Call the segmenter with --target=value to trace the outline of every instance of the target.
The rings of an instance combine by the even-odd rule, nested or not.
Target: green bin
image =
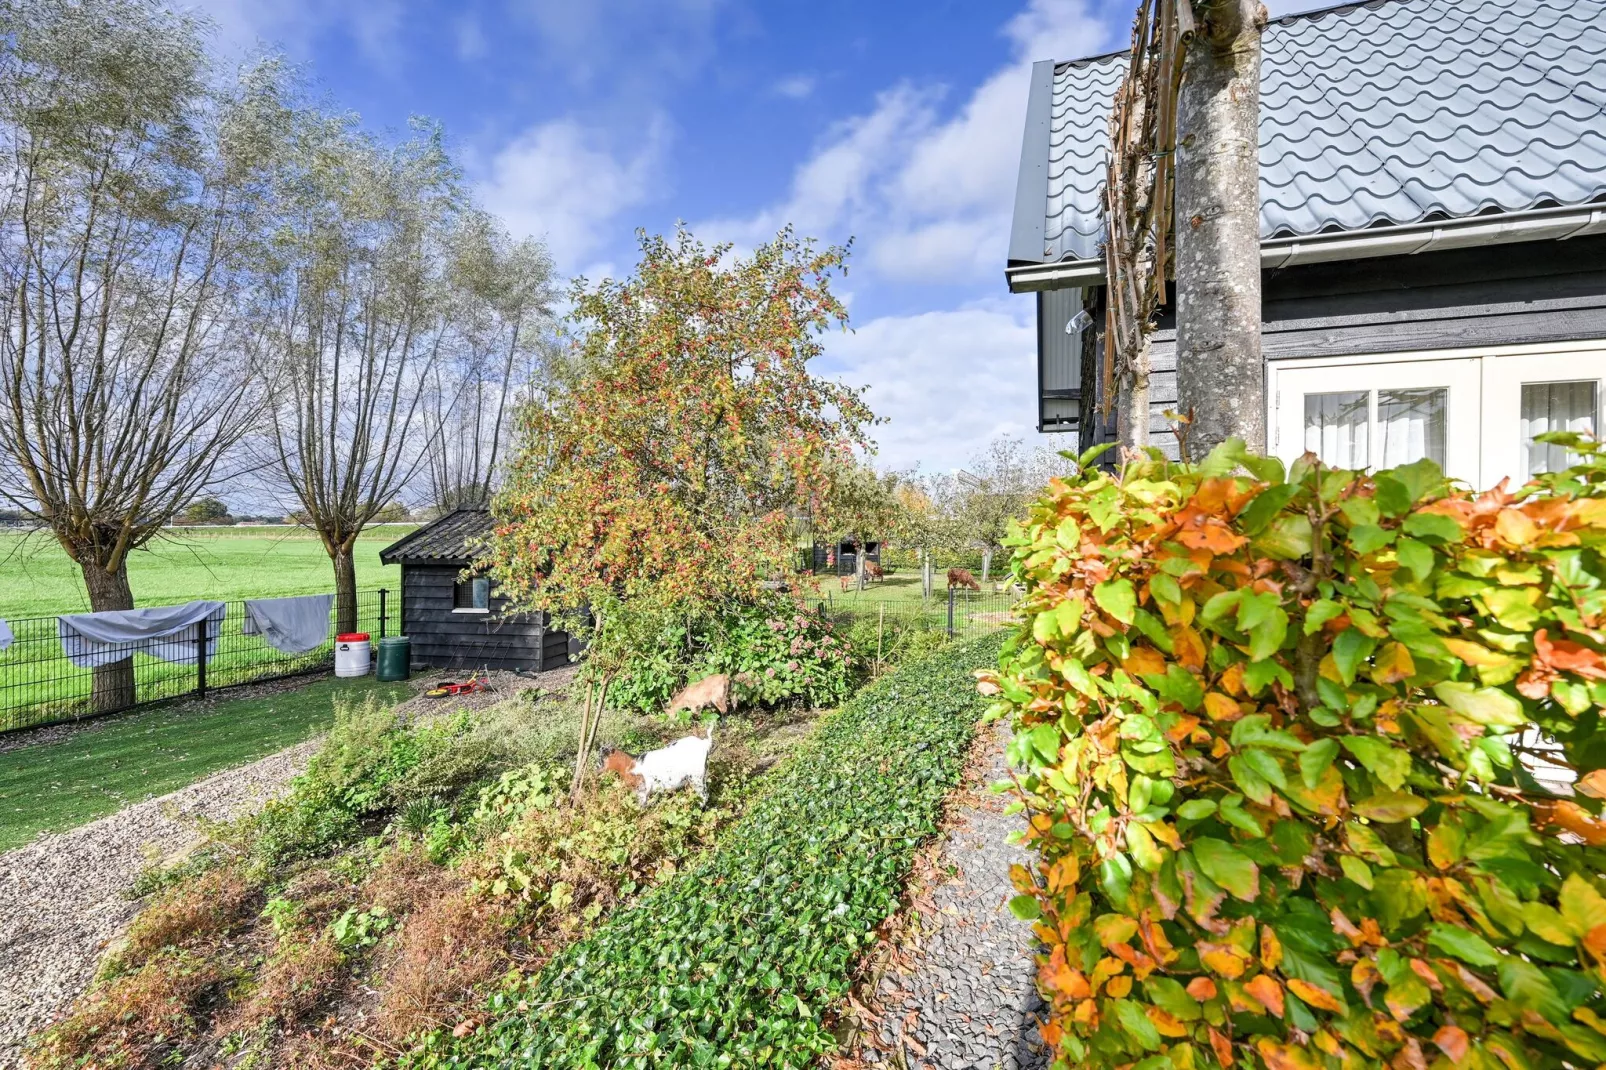
[[[386,682],[403,681],[410,677],[410,643],[407,636],[382,638],[378,644],[377,671],[377,680]]]

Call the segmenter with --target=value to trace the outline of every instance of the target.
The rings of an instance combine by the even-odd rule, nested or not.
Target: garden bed
[[[896,906],[905,876],[918,845],[935,833],[943,799],[958,780],[981,708],[971,671],[996,662],[997,636],[957,644],[900,668],[858,694],[824,723],[708,858],[614,915],[592,935],[568,947],[534,977],[499,992],[484,1010],[434,1034],[406,1060],[415,1067],[545,1066],[803,1065],[838,1046],[830,1013],[849,992],[854,961]]]

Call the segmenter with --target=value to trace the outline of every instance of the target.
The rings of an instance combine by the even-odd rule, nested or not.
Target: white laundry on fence
[[[58,617],[58,631],[64,654],[76,667],[89,668],[121,661],[137,653],[144,653],[175,664],[196,665],[198,648],[196,625],[205,620],[205,655],[209,662],[214,654],[227,606],[221,601],[199,600],[182,605],[67,615]]]
[[[14,636],[6,621],[0,617],[0,653],[5,650],[14,642]]]
[[[329,594],[246,600],[242,634],[260,634],[268,645],[283,653],[294,655],[304,654],[318,648],[328,639],[331,629],[330,614],[335,595]]]

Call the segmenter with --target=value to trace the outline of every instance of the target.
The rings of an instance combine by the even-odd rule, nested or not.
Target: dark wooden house
[[[546,614],[510,612],[491,578],[466,573],[480,555],[480,541],[491,532],[492,520],[487,509],[459,509],[438,519],[380,551],[381,561],[401,566],[401,633],[409,637],[413,668],[487,669],[541,671],[566,665],[577,652],[567,632],[552,628]]]
[[[1606,0],[1369,0],[1271,20],[1264,31],[1259,134],[1266,442],[1250,444],[1289,461],[1310,450],[1341,468],[1386,467],[1427,457],[1476,487],[1526,478],[1568,464],[1566,450],[1533,441],[1546,430],[1601,431],[1606,379],[1606,138]],[[1114,437],[1101,338],[1105,315],[1102,207],[1110,105],[1128,62],[1124,52],[1034,65],[1006,276],[1012,292],[1036,294],[1038,315],[1039,430],[1076,433],[1081,449]],[[1177,408],[1177,363],[1209,360],[1209,354],[1177,354],[1172,306],[1163,309],[1152,345],[1151,442],[1176,454],[1165,410]]]
[[[856,556],[859,547],[851,540],[841,540],[835,543],[815,542],[808,556],[811,570],[819,575],[855,575],[857,568]],[[881,555],[881,542],[870,539],[863,544],[866,561],[880,563]]]

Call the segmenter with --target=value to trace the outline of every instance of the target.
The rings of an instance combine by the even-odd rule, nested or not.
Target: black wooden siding
[[[1263,353],[1266,361],[1606,338],[1606,237],[1587,237],[1565,241],[1536,242],[1299,266],[1263,272]],[[1151,441],[1175,458],[1177,445],[1164,411],[1177,409],[1175,322],[1169,307],[1163,312],[1151,348]],[[1080,448],[1115,439],[1114,411],[1107,422],[1096,417],[1084,424]],[[1095,358],[1092,376],[1101,375],[1102,356]],[[1102,311],[1094,317],[1102,328]]]
[[[566,632],[548,628],[544,614],[521,614],[503,618],[508,603],[493,588],[489,613],[454,612],[454,588],[462,566],[402,562],[402,632],[409,637],[411,661],[413,668],[489,669],[542,671],[570,663],[571,641]]]

